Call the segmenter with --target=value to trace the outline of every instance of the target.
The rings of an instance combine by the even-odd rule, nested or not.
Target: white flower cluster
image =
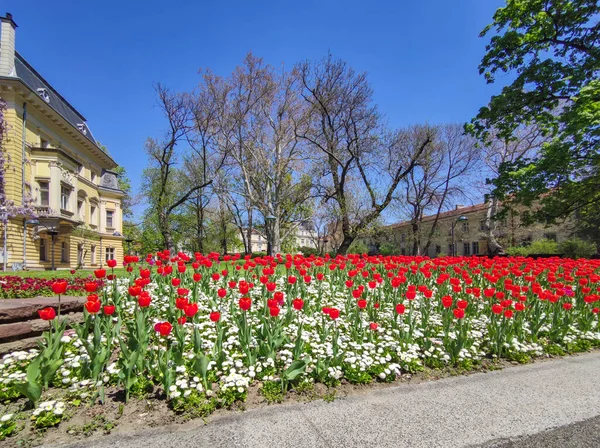
[[[221,378],[222,383],[221,388],[222,390],[229,389],[236,389],[239,393],[243,393],[248,388],[251,379],[240,374],[236,373],[230,373],[230,374]]]
[[[64,402],[55,400],[41,402],[38,406],[33,412],[33,416],[37,416],[36,417],[45,412],[51,412],[55,415],[61,415],[64,413],[66,406]]]

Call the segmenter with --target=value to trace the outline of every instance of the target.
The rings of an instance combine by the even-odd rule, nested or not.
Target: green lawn
[[[30,270],[32,271],[14,271],[0,272],[0,277],[5,276],[17,276],[27,278],[41,278],[45,279],[62,278],[86,277],[93,276],[94,270],[77,270],[75,274],[71,274],[70,270],[42,271]],[[126,273],[124,268],[115,268],[113,272],[119,276],[123,276]],[[110,268],[105,268],[109,275],[111,272]]]

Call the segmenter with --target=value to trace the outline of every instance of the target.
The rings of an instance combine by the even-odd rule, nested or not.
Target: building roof
[[[84,116],[80,113],[29,64],[18,52],[15,52],[15,76],[21,80],[24,84],[39,95],[53,109],[67,121],[76,128],[91,142],[98,147],[97,141],[94,138]]]
[[[487,210],[488,204],[486,203],[481,203],[470,206],[462,207],[458,207],[452,210],[440,213],[438,219],[441,220],[453,217],[458,217],[462,215],[484,210]],[[411,224],[410,221],[404,221],[389,225],[388,228],[396,228],[406,226]],[[433,221],[436,217],[436,215],[428,215],[424,216],[421,222],[426,222]]]

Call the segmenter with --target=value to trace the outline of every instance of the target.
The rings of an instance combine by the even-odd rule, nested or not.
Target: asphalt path
[[[330,403],[318,401],[270,406],[215,418],[205,424],[197,420],[188,424],[126,434],[116,434],[99,439],[65,446],[94,448],[247,447],[458,447],[504,448],[523,447],[600,447],[600,352],[596,352],[509,368],[503,370],[413,384],[409,383],[338,399]]]

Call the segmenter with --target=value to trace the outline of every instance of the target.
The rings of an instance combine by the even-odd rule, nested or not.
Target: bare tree
[[[176,209],[188,201],[198,192],[210,185],[213,181],[207,173],[199,177],[197,170],[193,171],[194,175],[181,169],[189,146],[189,135],[191,131],[199,132],[198,123],[193,121],[195,109],[191,108],[189,99],[187,95],[172,92],[162,85],[158,84],[155,89],[158,96],[159,106],[165,115],[168,125],[163,137],[159,139],[149,138],[146,144],[146,150],[150,159],[150,167],[145,171],[146,177],[146,189],[152,205],[156,210],[158,221],[158,226],[163,239],[164,247],[174,250],[171,220],[171,216]],[[221,154],[215,158],[213,171],[217,171],[224,162],[227,154]],[[209,157],[203,159],[204,168],[208,165]]]
[[[259,210],[263,217],[273,216],[271,232],[267,232],[273,252],[281,251],[281,242],[291,228],[290,224],[297,210],[309,197],[310,183],[306,183],[302,173],[307,165],[302,145],[296,135],[296,129],[305,122],[305,105],[299,97],[299,86],[297,78],[283,68],[276,70],[251,54],[247,54],[242,66],[238,67],[228,79],[224,80],[211,75],[207,77],[208,83],[227,86],[226,103],[223,108],[221,138],[225,146],[231,149],[230,154],[236,165],[236,171],[244,189],[237,193],[243,195],[252,206],[247,212],[249,224],[245,240],[251,241],[252,223],[252,208]]]
[[[322,61],[300,63],[296,68],[303,87],[302,96],[310,107],[311,117],[310,127],[299,134],[320,157],[321,170],[321,189],[325,201],[334,201],[341,218],[342,241],[337,251],[344,255],[356,237],[371,223],[376,220],[389,204],[400,181],[411,172],[421,154],[432,141],[431,132],[423,132],[423,141],[416,145],[410,144],[407,133],[399,131],[391,132],[383,128],[380,115],[372,100],[372,90],[364,73],[357,73],[344,62],[329,55]],[[346,183],[354,176],[369,195],[369,209],[357,219],[351,219],[349,206],[350,198]]]

